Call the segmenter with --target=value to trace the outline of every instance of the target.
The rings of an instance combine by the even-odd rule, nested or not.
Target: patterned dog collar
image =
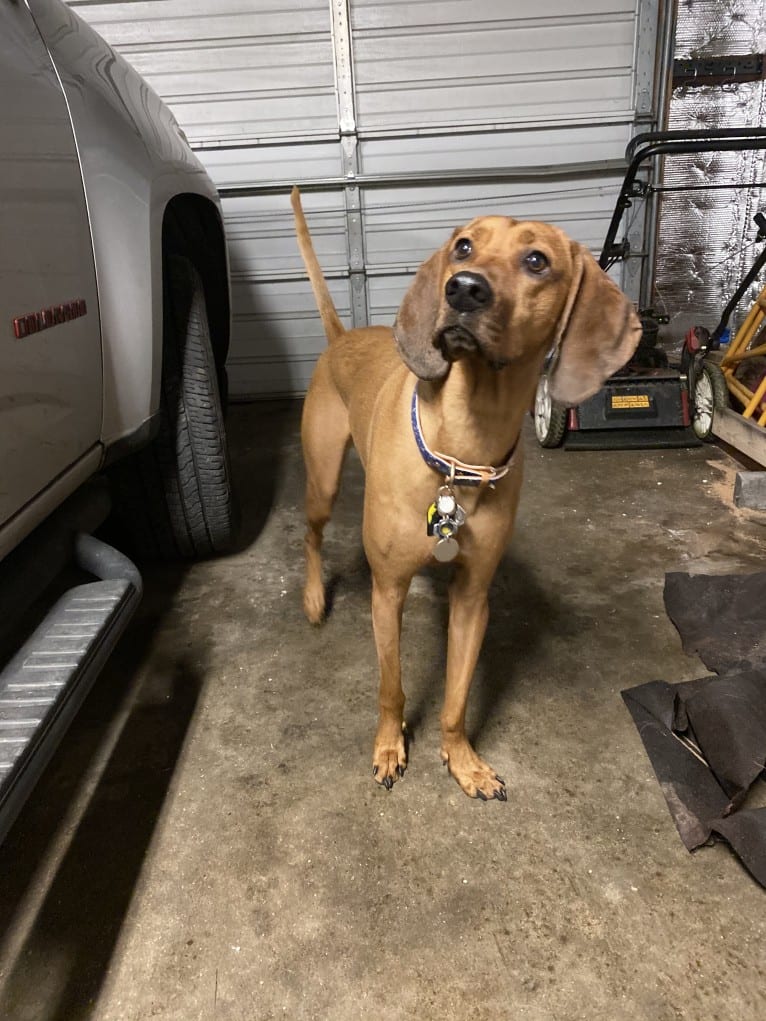
[[[517,444],[514,444],[504,465],[498,468],[490,465],[471,465],[449,455],[430,449],[424,439],[420,418],[417,381],[413,390],[411,406],[411,421],[414,437],[419,450],[426,464],[443,476],[452,484],[464,486],[492,486],[508,473],[511,467]]]

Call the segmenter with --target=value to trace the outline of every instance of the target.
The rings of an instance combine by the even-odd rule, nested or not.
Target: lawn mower
[[[678,359],[671,361],[658,343],[659,328],[669,319],[651,308],[638,310],[644,331],[636,351],[629,363],[609,379],[597,394],[573,409],[557,406],[551,399],[547,374],[544,369],[537,388],[533,413],[537,439],[544,448],[563,445],[569,449],[602,449],[695,446],[711,437],[714,409],[729,406],[729,392],[754,413],[758,408],[760,425],[766,422],[766,342],[753,348],[752,341],[761,326],[766,308],[766,288],[732,344],[719,366],[708,354],[718,349],[732,312],[766,262],[765,248],[726,306],[720,322],[712,333],[700,325],[687,331]],[[627,169],[598,263],[605,270],[631,255],[629,240],[615,241],[624,212],[636,201],[663,189],[637,177],[643,163],[661,155],[766,149],[766,127],[752,128],[656,132],[637,135],[626,148]],[[761,371],[752,389],[742,378],[741,362],[761,357]],[[766,220],[760,212],[756,217],[760,239],[766,240]]]

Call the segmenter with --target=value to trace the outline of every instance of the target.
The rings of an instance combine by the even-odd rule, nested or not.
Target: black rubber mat
[[[622,692],[622,696],[634,720],[682,840],[691,851],[717,834],[725,839],[758,882],[766,887],[766,808],[748,808],[745,801],[753,784],[761,777],[766,759],[766,574],[708,576],[674,573],[666,575],[665,606],[688,654],[697,654],[716,675],[676,684],[656,680]]]

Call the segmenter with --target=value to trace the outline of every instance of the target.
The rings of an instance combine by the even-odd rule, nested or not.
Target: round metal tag
[[[436,505],[438,511],[441,516],[449,517],[453,514],[456,508],[456,501],[454,495],[448,491],[440,491],[437,497]]]
[[[458,555],[459,547],[457,540],[452,537],[446,537],[438,540],[434,547],[433,555],[437,561],[444,562],[448,562],[453,560]]]

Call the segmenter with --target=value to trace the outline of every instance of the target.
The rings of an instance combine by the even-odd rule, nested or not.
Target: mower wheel
[[[567,422],[567,410],[555,404],[550,394],[548,376],[544,372],[539,379],[535,397],[534,414],[535,431],[539,444],[545,448],[554,448],[560,446],[565,435]]]
[[[693,399],[692,427],[695,434],[699,439],[707,441],[712,440],[712,429],[714,412],[729,406],[728,390],[724,375],[716,364],[711,362],[703,362],[701,371],[695,383]]]

